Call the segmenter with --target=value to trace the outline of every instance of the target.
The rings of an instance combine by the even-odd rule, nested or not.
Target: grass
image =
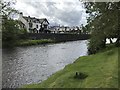
[[[118,48],[114,47],[110,47],[112,48],[108,48],[96,54],[87,56],[83,56],[79,58],[72,64],[67,65],[64,69],[59,71],[52,75],[46,80],[41,83],[36,84],[32,84],[23,86],[23,88],[118,88]],[[74,77],[76,72],[80,72],[85,73],[88,75],[85,79],[75,79]]]
[[[25,46],[36,45],[40,44],[53,43],[54,41],[50,39],[42,39],[40,40],[22,40],[18,41],[16,45],[19,46]]]

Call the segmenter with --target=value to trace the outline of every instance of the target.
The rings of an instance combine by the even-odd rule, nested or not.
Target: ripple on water
[[[42,81],[46,79],[51,75],[57,71],[63,68],[68,64],[71,63],[80,56],[87,55],[87,41],[72,41],[74,42],[69,42],[56,44],[42,45],[26,47],[21,47],[9,50],[3,50],[3,88],[9,87],[10,88],[16,88],[21,86],[25,84],[37,83]]]

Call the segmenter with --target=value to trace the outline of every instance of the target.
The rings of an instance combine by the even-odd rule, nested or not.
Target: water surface
[[[80,41],[74,41],[62,43],[54,44],[42,45],[23,47],[19,47],[12,49],[3,49],[2,64],[2,71],[3,69],[2,75],[3,75],[2,79],[2,84],[3,88],[17,88],[22,86],[22,85],[34,83],[39,83],[44,80],[47,79],[50,75],[63,68],[68,64],[74,62],[75,60],[76,59],[81,56],[87,55],[87,40],[82,40]]]

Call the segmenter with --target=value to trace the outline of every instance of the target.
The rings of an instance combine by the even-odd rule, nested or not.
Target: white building
[[[59,26],[49,26],[49,31],[50,29],[51,33],[59,33]]]
[[[33,17],[27,16],[29,17],[23,16],[23,13],[20,13],[19,15],[19,19],[17,20],[20,20],[23,24],[24,26],[22,27],[26,28],[27,32],[32,33],[41,33],[41,32],[45,33],[49,32],[48,27],[49,23],[47,19],[45,18],[40,19]]]
[[[61,33],[70,34],[70,33],[73,34],[73,33],[76,34],[80,34],[81,32],[80,27],[76,26],[75,28],[75,26],[71,27],[67,26],[50,26],[49,29],[51,32],[52,33],[59,33],[63,34]]]

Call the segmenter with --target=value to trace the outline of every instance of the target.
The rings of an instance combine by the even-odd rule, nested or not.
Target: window
[[[33,24],[31,23],[29,23],[29,27],[32,28]]]
[[[38,28],[38,25],[36,25],[36,28]]]
[[[47,25],[43,25],[45,26],[43,27],[47,29]]]

